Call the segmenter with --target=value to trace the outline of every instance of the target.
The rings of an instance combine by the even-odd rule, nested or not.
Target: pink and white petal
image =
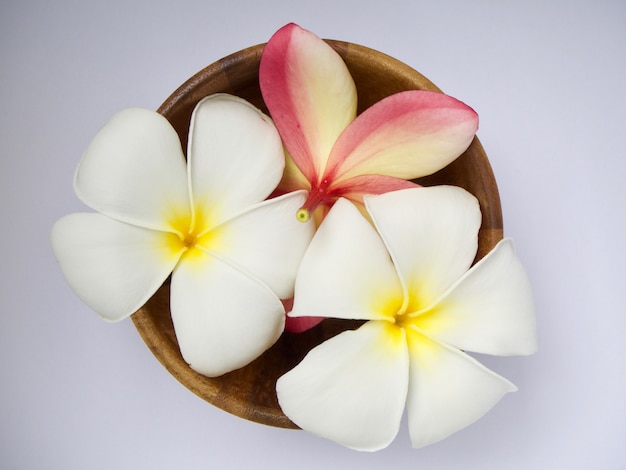
[[[311,183],[306,178],[302,172],[295,163],[290,155],[286,152],[285,159],[285,166],[283,175],[275,193],[276,194],[282,194],[303,189],[307,191],[311,189]]]
[[[469,269],[477,251],[478,230],[481,223],[481,215],[478,202],[473,195],[461,188],[450,186],[435,186],[395,191],[376,196],[365,196],[365,205],[389,251],[401,278],[406,284],[409,295],[409,303],[407,313],[415,312],[430,306],[455,282]]]
[[[164,117],[153,111],[132,108],[119,112],[99,131],[87,148],[75,174],[74,187],[79,198],[90,207],[115,219],[155,230],[171,230],[171,221],[188,217],[190,213],[186,163],[177,133]]]
[[[188,148],[189,172],[193,203],[197,213],[207,214],[208,220],[202,222],[208,227],[216,225],[222,221],[263,200],[274,190],[281,178],[284,167],[284,154],[282,144],[277,131],[270,119],[259,110],[243,99],[228,94],[214,94],[198,102],[191,119]]]
[[[354,205],[345,199],[338,199],[318,229],[305,254],[297,274],[293,309],[289,315],[293,317],[314,316],[364,320],[379,319],[392,319],[402,306],[404,297],[401,285],[389,255],[382,241],[370,223],[362,216]]]
[[[258,204],[247,211],[215,228],[199,241],[204,248],[217,254],[264,283],[281,298],[288,298],[292,296],[296,274],[305,251],[316,229],[312,222],[302,223],[296,219],[295,214],[304,202],[307,194],[303,191],[287,194]]]
[[[312,182],[317,180],[323,172],[332,147],[340,134],[356,116],[357,97],[354,82],[343,60],[329,45],[312,33],[294,24],[288,24],[276,32],[265,46],[260,62],[259,79],[263,98],[290,154],[307,179]]]
[[[279,379],[276,387],[279,404],[287,417],[304,430],[357,450],[374,451],[385,447],[396,437],[405,405],[408,383],[408,355],[404,331],[385,321],[369,321],[357,330],[344,332],[326,341],[309,352],[302,362]]]
[[[478,116],[471,108],[456,99],[440,93],[418,90],[411,90],[392,95],[375,104],[360,115],[341,135],[332,151],[328,164],[327,174],[338,180],[344,180],[362,174],[382,174],[404,179],[411,179],[431,174],[446,166],[464,152],[470,144],[478,127]]]
[[[384,175],[359,175],[332,185],[332,192],[339,197],[343,197],[355,203],[362,204],[364,195],[376,195],[383,194],[387,192],[421,187],[414,182]]]
[[[78,297],[103,318],[108,321],[119,321],[129,316],[142,306],[162,284],[172,271],[184,249],[174,234],[146,229],[114,220],[99,213],[76,213],[63,217],[54,224],[51,234],[52,248],[65,278]]]
[[[537,347],[536,330],[532,291],[528,278],[509,238],[500,242],[487,256],[480,261],[455,284],[433,308],[416,317],[415,320],[420,329],[429,335],[461,349],[495,355],[523,355],[535,353]]]
[[[415,448],[423,447],[443,439],[473,423],[489,411],[506,393],[516,391],[515,385],[491,371],[469,356],[460,351],[429,339],[411,328],[406,329],[409,350],[410,380],[407,404],[409,427],[412,444]]]
[[[200,250],[196,250],[191,256],[183,258],[172,275],[171,288],[171,312],[176,335],[183,358],[196,371],[209,377],[218,376],[247,365],[274,344],[282,332],[284,325],[284,309],[279,299],[263,284],[222,260]]]

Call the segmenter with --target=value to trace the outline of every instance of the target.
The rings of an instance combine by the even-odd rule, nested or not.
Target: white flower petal
[[[488,369],[466,354],[429,339],[408,327],[407,333],[410,361],[410,382],[407,403],[409,427],[413,447],[422,447],[436,442],[473,423],[489,411],[508,392],[516,391],[516,386]]]
[[[394,438],[398,431],[405,404],[408,382],[408,357],[404,331],[385,321],[369,321],[357,330],[344,332],[328,340],[310,351],[301,363],[277,381],[277,396],[282,410],[292,421],[305,430],[355,449],[373,451],[386,447]]]
[[[189,196],[186,165],[178,136],[175,131],[164,117],[155,112],[142,109],[126,109],[115,115],[98,133],[87,148],[76,172],[74,184],[76,193],[81,200],[94,209],[116,219],[137,225],[158,230],[169,230],[173,220],[189,216]]]
[[[127,317],[141,307],[161,285],[171,272],[180,257],[182,251],[179,244],[177,250],[176,236],[170,233],[155,231],[138,227],[114,220],[101,214],[93,213],[79,213],[66,216],[57,221],[51,232],[52,247],[61,269],[67,281],[79,298],[106,320],[117,321]]]
[[[200,250],[194,249],[183,257],[172,276],[171,287],[171,310],[174,327],[182,356],[195,371],[208,376],[217,376],[244,366],[253,360],[274,344],[283,331],[285,314],[282,303],[266,286],[219,259]]]
[[[266,284],[281,298],[288,298],[292,296],[296,274],[304,253],[313,235],[315,228],[313,222],[300,223],[293,214],[304,204],[306,192],[288,193],[283,196],[265,201],[213,230],[209,235],[207,249],[216,252],[231,263],[246,271]]]
[[[366,206],[409,292],[410,299],[409,312],[428,307],[465,273],[472,263],[477,251],[477,236],[481,221],[481,215],[478,202],[475,197],[463,189],[451,186],[436,186],[395,191],[376,196],[365,196]]]
[[[294,306],[290,316],[318,316],[353,319],[383,319],[393,317],[402,306],[403,298],[402,287],[388,253],[382,241],[372,226],[352,203],[345,199],[338,199],[318,229],[302,261],[296,280]]]
[[[281,178],[285,159],[282,145],[279,135],[270,118],[243,99],[228,94],[214,94],[199,102],[193,113],[190,126],[188,149],[190,179],[194,204],[195,208],[211,218],[210,225],[216,225],[225,219],[234,215],[263,200],[274,190]]]
[[[415,318],[416,323],[420,329],[430,336],[464,350],[497,355],[532,354],[537,348],[535,319],[531,286],[511,240],[505,238],[490,253],[468,271],[432,309]]]

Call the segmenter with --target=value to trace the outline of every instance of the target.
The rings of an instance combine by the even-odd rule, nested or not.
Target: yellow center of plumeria
[[[186,248],[190,248],[194,246],[196,243],[196,236],[193,232],[189,233],[189,232],[183,235],[179,235],[179,237],[182,243]]]
[[[401,330],[411,326],[415,326],[419,327],[422,323],[422,319],[428,321],[432,316],[430,311],[422,313],[422,309],[417,306],[421,305],[420,301],[409,294],[409,300],[405,301],[402,297],[392,296],[384,297],[384,300],[381,299],[376,309],[379,313],[383,314],[391,329]]]
[[[202,211],[196,210],[193,215],[181,215],[171,218],[170,225],[173,232],[168,243],[169,249],[174,253],[181,254],[186,259],[196,259],[202,256],[203,251],[199,249],[200,246],[206,249],[210,249],[216,236],[215,230],[211,230],[211,226],[207,224],[207,220]]]
[[[415,317],[409,314],[403,313],[405,314],[398,314],[395,318],[395,324],[400,328],[405,328],[410,325],[415,325]]]

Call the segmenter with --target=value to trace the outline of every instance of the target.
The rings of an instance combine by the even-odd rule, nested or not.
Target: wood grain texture
[[[216,378],[205,377],[191,370],[180,355],[169,311],[169,280],[157,292],[132,318],[138,331],[149,348],[166,369],[187,388],[206,401],[237,416],[267,425],[288,428],[298,428],[280,411],[275,392],[276,380],[300,361],[310,349],[342,331],[358,327],[361,322],[328,319],[306,333],[294,334],[285,332],[274,346],[246,367]],[[202,70],[187,81],[166,100],[158,111],[170,121],[179,134],[183,147],[187,147],[187,134],[192,111],[198,101],[208,95],[220,92],[235,94],[249,101],[267,113],[258,85],[258,67],[264,44],[245,49],[224,58]],[[500,200],[494,176],[486,154],[476,137],[468,150],[450,165],[435,174],[415,181],[423,185],[450,184],[463,187],[479,199],[482,212],[482,226],[479,233],[478,261],[504,236]],[[359,112],[388,95],[410,89],[440,90],[424,76],[402,63],[384,54],[359,45],[338,41],[327,41],[344,59],[356,83],[359,100]]]

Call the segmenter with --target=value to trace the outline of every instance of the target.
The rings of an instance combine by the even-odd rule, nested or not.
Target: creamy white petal
[[[243,99],[228,94],[214,94],[200,101],[193,113],[191,121],[188,145],[190,180],[195,208],[201,211],[209,217],[208,225],[214,225],[264,199],[274,190],[281,178],[285,159],[282,145],[279,135],[270,118]]]
[[[171,312],[177,338],[183,358],[199,373],[209,376],[218,376],[246,365],[272,346],[284,329],[284,309],[278,297],[263,284],[221,260],[200,250],[194,249],[184,255],[172,276],[171,287]]]
[[[353,204],[345,199],[338,199],[318,229],[305,254],[296,279],[294,305],[290,316],[318,316],[353,319],[381,319],[393,317],[401,308],[403,300],[402,287],[388,253],[381,239],[374,229]]]
[[[408,327],[407,333],[410,361],[410,382],[407,403],[409,427],[413,447],[422,447],[441,440],[471,424],[483,416],[507,393],[518,390],[513,384],[491,371],[469,356],[460,351],[435,342]]]
[[[372,451],[386,447],[394,438],[398,431],[405,404],[408,382],[408,357],[404,331],[385,321],[369,321],[357,330],[344,332],[328,340],[310,351],[301,363],[277,381],[277,396],[283,412],[295,423],[303,429],[354,449]]]
[[[296,274],[302,258],[315,230],[314,222],[300,223],[294,215],[304,202],[307,192],[301,191],[265,201],[213,230],[206,238],[206,249],[217,252],[221,256],[265,283],[281,298],[288,298],[292,296]]]
[[[468,271],[432,309],[415,319],[420,329],[433,337],[464,350],[497,355],[532,354],[537,349],[536,325],[531,287],[525,271],[515,252],[511,239],[504,239],[490,253]]]
[[[386,245],[408,291],[410,300],[409,311],[415,311],[429,306],[467,271],[474,259],[477,249],[477,236],[481,221],[481,215],[478,202],[473,195],[461,188],[450,186],[436,186],[395,191],[376,196],[365,196],[365,203],[375,225]]]
[[[189,216],[189,197],[186,165],[178,135],[165,118],[155,112],[142,109],[126,109],[115,115],[98,133],[87,148],[75,174],[75,190],[79,198],[93,209],[119,220],[145,227],[161,230],[170,230],[172,221]]]
[[[51,232],[52,247],[61,269],[67,281],[79,298],[106,320],[117,321],[127,317],[141,307],[154,293],[169,275],[180,257],[182,250],[179,243],[177,250],[176,236],[170,233],[155,231],[138,227],[114,220],[101,214],[93,213],[76,213],[64,217],[57,221]]]

